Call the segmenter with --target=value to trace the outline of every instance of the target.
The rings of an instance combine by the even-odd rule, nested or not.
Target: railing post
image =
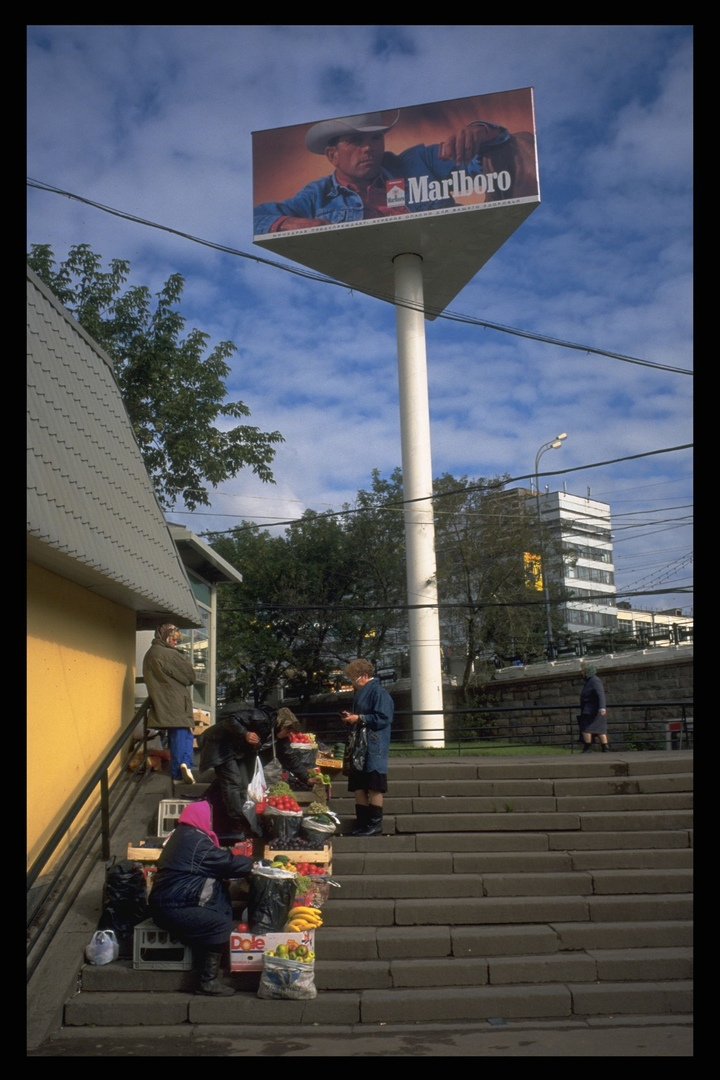
[[[108,861],[110,857],[110,824],[109,795],[108,774],[106,769],[100,777],[100,801],[101,823],[101,855],[104,862]]]

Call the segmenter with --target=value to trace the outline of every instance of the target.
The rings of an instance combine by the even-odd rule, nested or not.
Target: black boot
[[[202,957],[199,969],[200,973],[200,984],[196,993],[211,996],[231,996],[235,993],[234,989],[220,982],[217,978],[220,966],[222,952],[206,950]]]
[[[369,812],[368,825],[363,829],[356,831],[353,835],[360,837],[365,837],[382,834],[383,812],[382,807],[371,806],[366,808]]]
[[[602,743],[601,746],[601,751],[604,752],[609,752],[610,748],[608,744],[609,743]]]
[[[593,746],[591,742],[586,742],[583,747],[581,753],[587,753],[592,752],[593,748]]]
[[[359,804],[355,804],[356,822],[348,830],[344,835],[355,836],[362,832],[369,824],[369,815],[370,807]]]

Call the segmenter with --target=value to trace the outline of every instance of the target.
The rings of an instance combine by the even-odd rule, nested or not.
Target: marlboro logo
[[[386,180],[386,195],[388,207],[404,207],[406,202],[405,191],[405,183],[404,179]]]

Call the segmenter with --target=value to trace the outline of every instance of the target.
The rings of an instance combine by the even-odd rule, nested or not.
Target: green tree
[[[334,672],[358,655],[378,662],[393,644],[392,635],[396,628],[406,635],[402,501],[402,480],[398,469],[387,482],[374,472],[372,491],[360,491],[354,503],[337,516],[308,511],[279,538],[246,523],[228,533],[207,535],[216,551],[241,571],[244,583],[221,589],[219,600],[219,671],[229,696],[250,697],[258,704],[266,700],[282,679],[287,695],[307,702],[312,695],[328,689]]]
[[[265,482],[274,482],[270,465],[275,455],[274,444],[284,441],[279,432],[262,433],[257,427],[241,424],[222,431],[216,424],[217,419],[240,419],[251,415],[243,401],[227,402],[226,380],[231,370],[227,361],[237,350],[231,342],[222,342],[207,352],[209,335],[193,328],[184,336],[186,322],[178,310],[185,282],[180,274],[172,274],[154,299],[146,286],[124,287],[131,269],[127,261],[114,259],[104,271],[101,258],[87,244],[72,246],[66,260],[57,266],[49,245],[32,245],[27,263],[113,360],[114,372],[147,468],[162,506],[170,509],[180,498],[189,509],[210,503],[206,486],[216,487],[247,466]]]
[[[304,702],[327,686],[328,673],[339,663],[337,628],[338,612],[349,589],[354,570],[348,556],[347,536],[340,519],[308,510],[299,521],[290,526],[284,536],[275,538],[246,524],[225,536],[208,536],[214,548],[242,572],[243,583],[221,592],[219,618],[223,633],[219,657],[222,678],[227,682],[229,694],[243,693],[262,704],[283,678],[286,693]]]
[[[458,479],[446,474],[434,482],[439,596],[443,637],[454,653],[464,659],[462,686],[466,689],[471,681],[476,660],[485,653],[495,652],[503,656],[518,656],[524,659],[542,655],[545,641],[545,610],[542,593],[532,572],[534,556],[540,548],[537,518],[527,494],[518,489],[503,490],[507,477],[471,480],[464,476]],[[550,537],[544,543],[546,570],[555,555]],[[560,619],[555,606],[554,620]]]
[[[372,471],[372,485],[370,491],[360,490],[353,504],[344,506],[350,554],[355,570],[346,599],[348,610],[339,622],[338,630],[345,656],[362,656],[378,664],[391,659],[397,666],[401,654],[405,652],[408,638],[406,574],[402,471],[397,467],[387,479],[382,478],[378,469]]]

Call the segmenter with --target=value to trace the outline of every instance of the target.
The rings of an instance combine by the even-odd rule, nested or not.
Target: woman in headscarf
[[[157,628],[151,645],[143,660],[143,676],[151,703],[150,725],[167,731],[171,760],[171,779],[195,783],[192,772],[193,758],[193,734],[194,720],[191,688],[196,680],[193,666],[177,649],[183,636],[179,629],[171,623],[164,623]]]
[[[248,707],[241,703],[230,703],[224,707],[216,723],[207,729],[198,739],[200,751],[200,774],[213,767],[216,776],[205,795],[215,810],[215,818],[220,836],[238,838],[253,833],[244,813],[247,790],[253,775],[256,759],[260,756],[261,764],[266,764],[272,759],[274,751],[282,767],[309,786],[323,782],[305,766],[289,745],[290,735],[301,730],[299,720],[287,707],[276,712],[268,707]]]
[[[200,983],[197,993],[214,996],[229,996],[235,991],[218,981],[218,975],[222,954],[228,946],[233,924],[232,904],[226,879],[248,876],[253,869],[253,861],[221,847],[212,826],[211,805],[204,800],[191,803],[181,812],[177,825],[164,846],[149,896],[150,913],[157,926],[168,931],[178,940],[194,949],[194,966],[199,971]]]
[[[577,719],[580,730],[580,735],[584,744],[582,753],[591,752],[593,736],[597,735],[601,744],[602,753],[609,750],[607,734],[606,705],[603,683],[597,675],[597,669],[593,664],[583,665],[584,682],[580,698],[580,714]]]

